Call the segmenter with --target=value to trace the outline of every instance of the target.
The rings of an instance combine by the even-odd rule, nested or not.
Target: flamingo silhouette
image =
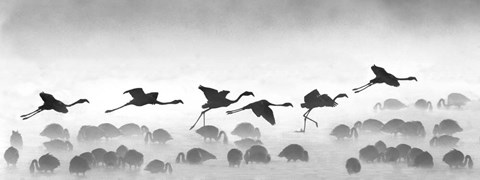
[[[58,112],[65,113],[69,112],[68,111],[67,107],[70,107],[75,105],[79,103],[83,103],[85,102],[89,103],[90,102],[86,99],[80,99],[73,103],[69,105],[67,105],[60,101],[56,99],[50,94],[42,92],[39,94],[42,99],[44,102],[44,104],[38,107],[38,109],[32,112],[21,116],[23,119],[24,120],[28,119],[39,113],[44,110],[52,110],[52,109]]]
[[[404,80],[413,80],[417,81],[416,77],[400,78],[398,78],[391,74],[387,72],[386,72],[384,68],[374,65],[370,67],[372,68],[371,69],[374,73],[376,77],[374,79],[370,80],[370,82],[360,87],[356,88],[355,88],[352,90],[356,93],[360,92],[375,84],[385,83],[388,85],[396,87],[400,86],[400,83],[397,81]]]
[[[346,94],[338,94],[334,99],[330,98],[327,94],[320,94],[318,90],[316,89],[304,96],[304,103],[300,104],[302,108],[306,108],[308,109],[304,115],[303,114],[304,120],[304,128],[299,131],[295,131],[298,132],[305,132],[306,126],[306,121],[307,119],[315,123],[316,127],[318,127],[318,122],[308,117],[308,116],[312,109],[319,107],[334,107],[338,105],[335,101],[337,98],[348,97]]]
[[[271,125],[275,125],[275,120],[273,112],[269,106],[282,106],[286,107],[289,106],[293,107],[294,106],[290,103],[277,104],[273,104],[266,100],[261,100],[254,102],[247,105],[239,109],[228,111],[227,110],[227,114],[231,114],[239,112],[247,109],[251,109],[255,114],[258,117],[262,116],[264,119],[268,121]]]
[[[203,115],[203,124],[205,127],[205,113],[210,110],[222,107],[226,107],[230,105],[239,101],[242,96],[250,96],[248,95],[254,96],[253,92],[246,91],[239,95],[237,99],[235,100],[230,100],[226,98],[227,94],[231,91],[228,91],[224,90],[219,92],[217,90],[207,87],[200,85],[199,88],[204,94],[208,101],[203,106],[202,104],[202,108],[207,110],[202,111],[200,115],[196,121],[190,128],[190,130],[193,129]]]
[[[157,104],[162,105],[183,103],[183,101],[181,100],[174,100],[170,102],[161,102],[157,100],[158,94],[158,92],[153,92],[146,94],[144,92],[142,88],[135,88],[124,92],[123,94],[129,93],[132,97],[133,99],[129,102],[117,108],[110,110],[106,110],[105,113],[109,113],[117,110],[129,105],[142,106],[147,104],[151,104],[153,105]]]

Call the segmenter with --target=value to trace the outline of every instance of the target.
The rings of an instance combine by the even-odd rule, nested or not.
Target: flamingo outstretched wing
[[[261,100],[250,104],[246,106],[246,108],[250,108],[254,113],[257,117],[262,117],[266,120],[272,125],[275,125],[275,120],[273,112],[269,106],[267,105],[271,104],[267,101],[265,100]]]
[[[216,101],[220,99],[224,99],[229,92],[229,91],[224,90],[220,92],[212,88],[206,87],[200,85],[199,88],[204,94],[208,101]]]
[[[139,98],[141,98],[145,96],[145,94],[142,88],[135,88],[124,92],[124,94],[129,93],[134,99]]]
[[[46,102],[53,102],[57,101],[52,95],[47,93],[42,92],[39,94],[43,101]]]
[[[377,77],[386,76],[384,75],[388,74],[384,68],[374,65],[370,67],[372,68],[371,69]]]
[[[153,92],[146,94],[156,100],[158,96],[159,93],[157,92]]]

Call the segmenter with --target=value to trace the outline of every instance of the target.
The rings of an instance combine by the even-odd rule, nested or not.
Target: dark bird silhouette
[[[92,155],[93,154],[95,161],[94,166],[98,166],[104,164],[102,165],[106,164],[104,162],[104,155],[108,152],[105,149],[101,148],[97,148],[91,151]]]
[[[81,157],[85,159],[86,161],[87,159],[87,162],[89,166],[89,167],[93,167],[95,162],[95,158],[93,154],[90,152],[85,152],[79,155],[79,157]]]
[[[167,172],[171,174],[173,170],[171,164],[167,162],[165,164],[163,161],[156,159],[155,159],[148,163],[144,170],[147,171],[149,171],[151,173],[159,173],[159,172],[163,173]]]
[[[426,132],[422,122],[418,121],[410,121],[403,123],[398,129],[398,133],[400,133],[405,136],[410,137],[424,137],[426,136]]]
[[[432,104],[431,102],[424,99],[420,99],[416,101],[414,105],[417,109],[424,110],[432,111],[433,109]]]
[[[455,149],[452,150],[444,155],[443,160],[444,162],[448,164],[450,168],[458,168],[467,166],[467,163],[470,169],[473,168],[473,161],[470,155],[468,155],[464,156],[464,155],[462,152]]]
[[[416,156],[413,162],[413,166],[415,167],[424,168],[433,168],[434,165],[433,158],[429,152],[425,151]]]
[[[389,121],[382,127],[381,131],[387,133],[394,134],[396,136],[398,132],[400,127],[405,123],[405,121],[401,119],[393,119]]]
[[[16,166],[16,164],[19,158],[19,153],[17,149],[14,147],[12,146],[10,147],[5,151],[4,156],[5,161],[6,159],[7,165],[8,167],[11,163],[11,165]]]
[[[138,168],[143,164],[144,160],[144,155],[141,153],[133,149],[127,151],[124,158],[122,158],[122,163],[124,167],[126,163],[127,165],[128,163],[130,170],[132,167],[132,165],[135,169]]]
[[[347,125],[341,124],[334,128],[330,134],[332,136],[338,137],[336,138],[339,140],[341,140],[345,138],[350,138],[353,136],[356,138],[358,138],[358,133],[355,127],[353,127],[350,129]]]
[[[40,134],[42,136],[43,136],[47,137],[51,139],[64,139],[68,140],[70,137],[70,135],[68,129],[64,129],[61,125],[56,123],[52,123],[52,124],[47,125],[44,129]]]
[[[120,132],[125,136],[141,136],[144,134],[142,133],[147,133],[149,131],[147,127],[145,126],[140,126],[134,123],[128,123],[124,125],[123,125],[119,128]]]
[[[399,152],[399,161],[403,159],[403,160],[407,161],[408,153],[410,151],[411,147],[410,145],[404,144],[400,144],[396,146],[396,148]]]
[[[384,154],[384,162],[397,162],[399,160],[400,156],[400,152],[397,148],[393,147],[388,147],[390,148],[387,148]]]
[[[356,88],[355,88],[352,90],[356,93],[360,92],[375,84],[378,84],[385,83],[388,85],[396,87],[400,86],[399,80],[413,80],[417,81],[416,77],[400,78],[398,78],[391,74],[387,72],[386,71],[384,68],[374,65],[370,67],[372,68],[371,69],[374,73],[376,77],[374,79],[370,80],[370,82],[360,87]]]
[[[251,146],[256,145],[263,145],[263,142],[262,141],[257,139],[258,140],[256,140],[249,138],[243,138],[245,139],[238,140],[234,142],[235,145],[240,148],[245,149],[249,149]]]
[[[418,148],[413,147],[408,151],[407,156],[407,165],[410,166],[414,166],[414,162],[417,156],[423,153],[424,151]]]
[[[459,142],[460,138],[455,137],[448,135],[442,135],[438,137],[436,136],[435,136],[430,140],[429,145],[433,147],[437,146],[442,147],[454,147]]]
[[[70,107],[80,103],[85,103],[85,102],[89,103],[90,102],[86,99],[80,99],[75,102],[71,104],[67,105],[60,101],[54,98],[51,94],[47,94],[47,93],[42,92],[39,94],[42,99],[44,102],[44,104],[38,107],[38,109],[30,113],[21,116],[24,120],[28,119],[39,113],[44,110],[54,110],[58,112],[65,113],[69,112],[68,111],[67,107]]]
[[[96,126],[87,125],[83,125],[80,129],[78,133],[77,138],[78,142],[88,142],[101,140],[103,137],[107,137],[105,135],[105,131]]]
[[[209,139],[211,143],[212,139],[213,139],[217,141],[222,137],[223,134],[223,142],[224,144],[228,144],[228,138],[225,132],[220,130],[216,127],[215,126],[207,125],[208,126],[204,126],[196,130],[196,133],[200,135],[204,138],[204,142],[206,142],[207,139]]]
[[[239,109],[228,111],[227,110],[227,114],[231,114],[239,112],[247,109],[251,109],[255,114],[258,117],[262,117],[266,120],[272,125],[275,125],[275,120],[273,112],[269,106],[282,106],[286,107],[290,106],[292,107],[294,106],[290,103],[277,104],[273,104],[269,102],[266,100],[261,100],[249,104]]]
[[[367,119],[362,123],[361,121],[357,121],[354,126],[355,128],[359,129],[359,131],[363,132],[380,133],[382,128],[383,128],[384,124],[384,123],[376,119]]]
[[[291,144],[286,147],[279,153],[278,157],[283,157],[287,158],[287,162],[300,160],[306,162],[308,162],[309,158],[308,151],[305,150],[301,145],[295,144]]]
[[[23,148],[23,139],[21,135],[18,130],[16,131],[12,131],[12,133],[10,137],[10,144],[11,146],[16,148],[21,149]]]
[[[239,123],[231,133],[233,135],[239,136],[241,138],[256,138],[258,139],[262,136],[258,127],[254,127],[251,123],[247,122],[242,122],[244,123]]]
[[[123,135],[118,128],[113,125],[114,124],[108,123],[103,123],[99,125],[98,124],[98,129],[99,128],[104,131],[105,137],[108,141],[109,138],[114,138]]]
[[[391,98],[387,99],[386,99],[383,104],[383,106],[382,108],[382,104],[379,102],[375,104],[373,108],[375,111],[380,110],[399,110],[407,107],[407,105],[406,105],[397,99]]]
[[[438,102],[437,104],[437,108],[440,109],[443,107],[448,109],[451,106],[457,106],[459,109],[466,104],[471,101],[469,98],[464,95],[460,93],[452,93],[448,95],[447,99],[447,103],[445,103],[445,99],[441,98]]]
[[[359,150],[359,159],[366,162],[374,162],[376,160],[380,160],[381,156],[381,155],[378,151],[376,147],[372,145],[369,145]]]
[[[80,175],[81,173],[84,177],[86,171],[90,170],[90,167],[88,162],[86,159],[79,156],[76,156],[72,158],[70,162],[69,171],[71,174],[75,174]]]
[[[142,106],[149,104],[155,105],[156,104],[162,105],[175,104],[179,104],[179,103],[183,104],[183,100],[174,100],[170,102],[161,102],[157,100],[158,94],[158,92],[153,92],[146,94],[145,93],[142,88],[135,88],[124,92],[124,94],[129,93],[132,97],[133,99],[129,102],[117,108],[110,110],[106,110],[105,113],[109,113],[117,110],[129,105]]]
[[[227,159],[229,163],[229,167],[233,167],[237,166],[240,167],[241,162],[243,159],[243,155],[242,151],[239,150],[234,148],[235,149],[231,149],[227,154]]]
[[[117,156],[116,152],[112,151],[110,151],[105,154],[104,154],[103,158],[105,165],[107,168],[110,167],[115,168],[119,167],[120,163],[119,157]]]
[[[207,103],[206,103],[201,107],[206,110],[203,110],[200,115],[194,124],[190,127],[190,130],[193,129],[203,115],[203,126],[205,126],[205,113],[212,109],[214,109],[222,107],[227,107],[232,104],[237,102],[244,96],[254,96],[253,92],[246,91],[239,95],[237,99],[233,100],[230,100],[226,98],[227,94],[231,91],[222,90],[224,91],[217,92],[219,91],[208,87],[201,86],[200,84],[199,88],[204,94],[207,99]]]
[[[47,153],[39,158],[38,161],[36,159],[32,160],[31,164],[30,165],[30,173],[34,174],[35,170],[40,171],[47,172],[49,171],[53,173],[54,169],[56,169],[59,165],[60,167],[60,161],[55,157]]]
[[[167,141],[172,140],[173,140],[172,136],[169,133],[169,132],[163,129],[156,129],[153,133],[149,132],[146,133],[144,140],[147,145],[149,140],[151,141],[149,142],[157,142],[161,144],[165,144]]]
[[[320,94],[318,90],[316,89],[304,96],[304,103],[300,104],[302,108],[307,108],[308,110],[303,114],[304,120],[304,128],[296,132],[305,132],[307,119],[315,123],[316,127],[318,127],[318,122],[308,117],[308,116],[312,109],[320,107],[334,107],[338,105],[335,101],[337,98],[348,97],[346,94],[339,94],[335,97],[333,99],[326,94]]]
[[[346,163],[346,168],[349,175],[352,174],[354,174],[360,172],[361,168],[361,165],[358,159],[351,157],[353,158],[349,158]]]
[[[385,143],[383,141],[379,140],[380,141],[377,141],[374,145],[377,150],[380,154],[385,153],[387,149],[387,147]]]
[[[125,155],[128,150],[128,149],[125,145],[121,145],[116,149],[116,153],[119,158],[124,158]]]
[[[55,139],[47,142],[45,142],[42,144],[46,147],[47,151],[52,152],[73,151],[73,146],[68,140],[66,141],[61,140],[57,139]]]
[[[451,135],[458,132],[462,132],[463,131],[463,127],[462,129],[457,122],[457,121],[450,119],[445,119],[440,122],[440,123],[435,125],[433,131],[433,136],[445,134],[447,135]]]
[[[216,159],[216,156],[205,150],[200,148],[193,148],[188,151],[187,151],[186,155],[182,152],[179,153],[176,158],[176,163],[182,163],[197,164],[201,164],[205,161],[212,159]]]
[[[259,145],[255,145],[251,147],[245,152],[244,159],[246,164],[248,164],[250,162],[264,163],[265,164],[269,163],[271,161],[271,157],[267,150],[264,146]]]

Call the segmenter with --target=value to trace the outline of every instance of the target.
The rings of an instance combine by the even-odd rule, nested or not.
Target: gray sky
[[[234,95],[245,90],[254,91],[261,98],[300,103],[306,93],[315,88],[325,93],[334,94],[341,92],[351,93],[350,89],[364,84],[374,76],[369,68],[373,63],[382,66],[398,76],[418,76],[419,82],[404,82],[400,88],[375,86],[360,95],[352,95],[344,107],[354,107],[361,103],[370,104],[389,97],[395,97],[410,103],[421,97],[435,100],[453,91],[464,93],[477,100],[480,80],[480,1],[414,0],[353,1],[275,0],[247,1],[233,0],[178,0],[174,1],[152,0],[42,0],[5,0],[0,2],[0,78],[4,85],[0,89],[2,98],[17,102],[4,107],[12,109],[6,117],[14,118],[23,110],[29,110],[39,105],[38,92],[44,91],[57,94],[65,99],[75,99],[79,96],[97,100],[91,105],[100,112],[109,107],[129,100],[120,93],[136,86],[163,93],[160,98],[167,100],[177,98],[188,99],[190,110],[199,110],[204,101],[203,95],[196,87],[201,84],[222,89],[230,89]]]

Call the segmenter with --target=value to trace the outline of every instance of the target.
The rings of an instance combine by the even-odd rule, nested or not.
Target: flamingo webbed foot
[[[303,129],[301,129],[294,132],[298,133],[305,133],[305,130]]]

